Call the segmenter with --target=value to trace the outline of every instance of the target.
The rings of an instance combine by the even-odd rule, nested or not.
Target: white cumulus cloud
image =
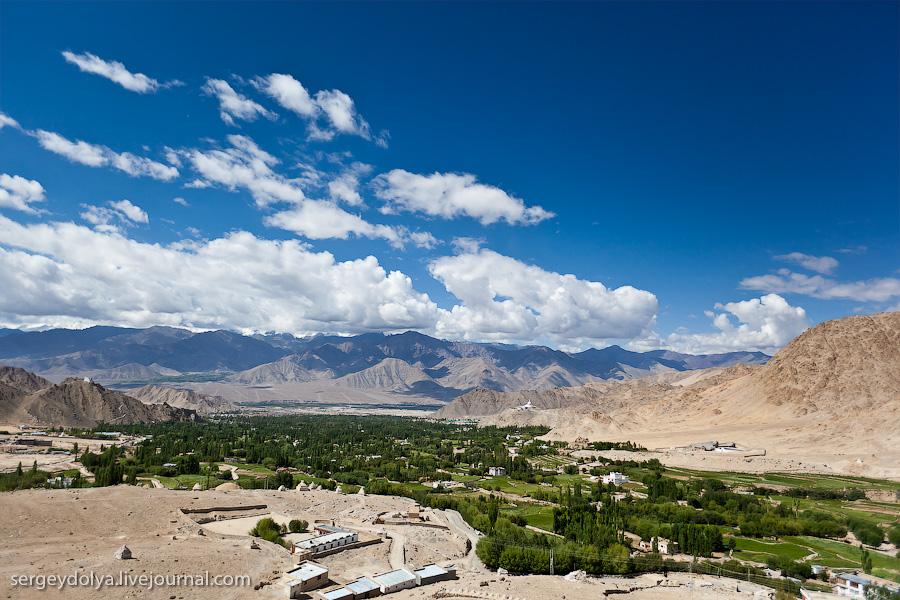
[[[145,211],[125,199],[117,202],[111,201],[105,206],[100,206],[81,204],[85,212],[80,213],[81,218],[94,225],[94,229],[100,232],[113,233],[121,232],[121,225],[130,226],[139,223],[149,223],[149,217]]]
[[[3,127],[8,126],[18,129],[21,127],[18,122],[10,117],[4,113],[0,112],[0,129],[3,129]]]
[[[80,54],[76,54],[69,51],[63,51],[62,54],[66,61],[77,66],[81,71],[102,76],[120,85],[128,90],[143,94],[156,92],[162,86],[157,80],[140,73],[131,73],[121,62],[104,60],[93,54],[87,52]]]
[[[490,250],[477,248],[474,244],[460,246],[461,254],[436,259],[429,266],[430,273],[462,302],[443,314],[435,329],[437,336],[471,339],[498,339],[527,341],[544,338],[552,342],[574,346],[585,342],[592,343],[608,338],[632,338],[648,330],[654,324],[658,306],[657,298],[652,293],[627,286],[610,290],[600,283],[544,270]]]
[[[116,202],[110,202],[110,206],[124,215],[129,220],[136,223],[148,223],[149,221],[147,213],[143,209],[133,204],[127,199]]]
[[[235,125],[234,120],[236,118],[247,121],[255,121],[260,115],[271,120],[277,119],[278,115],[268,110],[258,103],[237,92],[224,80],[208,78],[201,91],[208,95],[215,96],[219,102],[220,116],[224,122],[230,125]]]
[[[369,125],[357,112],[353,101],[350,96],[338,90],[327,91],[323,90],[316,93],[316,102],[326,117],[331,127],[338,132],[346,134],[356,135],[370,140]]]
[[[306,200],[293,208],[275,213],[263,219],[266,225],[294,232],[310,239],[346,239],[352,235],[370,238],[384,238],[397,247],[404,242],[401,233],[388,226],[369,223],[357,215],[349,213],[330,201]]]
[[[761,297],[743,301],[715,305],[715,311],[704,312],[718,331],[703,333],[676,332],[661,340],[655,333],[628,345],[632,350],[642,351],[657,348],[662,348],[688,354],[712,354],[736,351],[758,351],[772,355],[809,327],[809,323],[804,309],[790,305],[785,299],[776,294],[768,294]]]
[[[314,99],[303,85],[291,76],[284,74],[271,74],[264,78],[257,78],[254,83],[260,90],[274,99],[282,106],[302,116],[314,118],[319,109]]]
[[[55,133],[39,129],[36,133],[40,145],[45,149],[65,157],[75,162],[94,167],[103,166],[109,164],[109,159],[104,151],[103,147],[80,141],[73,142]]]
[[[340,262],[327,252],[313,252],[299,241],[269,241],[241,230],[213,240],[187,241],[167,245],[140,243],[115,232],[102,232],[71,223],[52,223],[23,226],[0,215],[0,290],[0,326],[63,326],[98,323],[143,327],[161,324],[197,328],[230,328],[249,331],[274,330],[301,334],[321,331],[341,333],[427,328],[436,322],[438,310],[426,295],[415,291],[410,278],[399,271],[387,272],[373,256]]]
[[[761,290],[776,293],[795,293],[822,299],[841,299],[865,302],[885,302],[900,296],[900,277],[875,278],[859,281],[841,282],[821,275],[811,276],[793,272],[787,269],[780,269],[777,273],[746,278],[739,283],[744,289]]]
[[[31,204],[37,202],[42,202],[45,198],[45,190],[38,181],[32,180],[16,175],[0,174],[0,207],[10,208],[33,214],[39,212]]]
[[[38,129],[34,134],[37,138],[40,145],[45,149],[65,157],[74,162],[93,167],[110,166],[126,173],[134,177],[147,176],[158,180],[169,181],[177,177],[179,173],[177,168],[160,163],[144,157],[140,157],[128,152],[118,153],[105,146],[92,144],[80,140],[73,142],[56,133]]]
[[[369,125],[357,111],[353,99],[341,90],[323,90],[312,94],[298,81],[290,75],[273,73],[267,76],[256,78],[253,83],[258,89],[275,100],[283,107],[306,119],[310,140],[327,141],[333,139],[338,134],[356,135],[370,141],[371,137]],[[382,145],[386,147],[386,136],[381,136]]]
[[[434,173],[428,176],[411,173],[401,169],[396,169],[378,176],[373,181],[378,199],[386,201],[382,211],[386,214],[395,214],[403,211],[450,219],[462,216],[471,217],[486,225],[502,220],[510,224],[534,224],[553,217],[554,213],[545,210],[539,206],[526,207],[523,201],[496,187],[478,183],[475,176],[470,174]]]
[[[280,163],[279,159],[264,151],[250,137],[230,134],[227,138],[232,148],[203,152],[196,149],[186,151],[185,155],[194,170],[200,175],[200,179],[191,183],[189,187],[200,188],[215,184],[221,185],[230,190],[243,189],[250,193],[258,206],[262,207],[272,203],[281,201],[295,203],[303,201],[306,197],[300,186],[302,182],[296,179],[288,179],[274,172],[272,167]]]
[[[334,179],[328,183],[328,187],[331,198],[336,201],[344,202],[352,206],[359,206],[363,204],[363,198],[359,192],[360,184],[360,178],[369,174],[373,168],[369,165],[358,162],[354,162]]]
[[[805,254],[798,252],[794,252],[787,254],[774,256],[774,259],[799,265],[809,270],[824,274],[831,274],[837,267],[839,263],[836,259],[826,256],[819,257]]]

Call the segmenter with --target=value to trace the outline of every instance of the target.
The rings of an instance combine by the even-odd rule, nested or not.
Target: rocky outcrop
[[[231,402],[219,396],[199,393],[192,390],[165,387],[151,384],[129,392],[127,394],[146,404],[158,405],[166,404],[172,407],[192,410],[205,415],[236,410],[236,406]]]
[[[172,407],[166,404],[148,406],[136,399],[116,391],[109,390],[87,379],[69,378],[59,384],[54,384],[29,394],[17,389],[18,395],[0,403],[0,421],[11,422],[26,422],[42,426],[93,427],[100,423],[118,424],[145,423],[164,421],[198,421],[199,417],[195,411]],[[26,377],[22,381],[32,381]]]

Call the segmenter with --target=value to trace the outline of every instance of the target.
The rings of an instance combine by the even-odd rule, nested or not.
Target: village
[[[410,420],[406,435],[402,419],[393,419],[394,436],[381,436],[379,419],[268,418],[264,428],[242,419],[233,422],[243,434],[207,439],[202,425],[175,426],[155,425],[85,432],[78,437],[56,431],[18,430],[2,439],[7,473],[14,462],[25,467],[62,465],[71,469],[47,473],[45,488],[83,492],[96,476],[116,472],[136,490],[175,498],[194,493],[192,502],[175,508],[182,531],[201,540],[236,540],[250,550],[272,549],[281,564],[260,576],[257,586],[287,598],[353,599],[392,594],[468,581],[475,575],[501,574],[508,585],[524,573],[582,573],[592,582],[590,562],[581,566],[572,551],[582,534],[564,523],[588,509],[596,515],[628,515],[610,543],[626,551],[622,560],[604,552],[596,565],[608,573],[666,572],[672,583],[685,575],[727,577],[755,585],[755,592],[785,588],[810,600],[827,600],[829,594],[862,598],[866,586],[896,591],[900,564],[891,541],[870,547],[874,568],[867,573],[859,553],[862,546],[846,528],[847,549],[833,547],[834,541],[786,531],[769,538],[743,537],[742,512],[731,505],[738,501],[759,507],[794,508],[781,514],[799,525],[800,511],[829,510],[831,515],[880,515],[897,520],[897,484],[806,473],[719,474],[724,484],[697,470],[663,466],[657,458],[699,456],[730,456],[743,452],[730,442],[706,442],[654,451],[628,444],[541,441],[539,429],[475,430],[469,425]],[[857,499],[796,499],[780,495],[799,490],[851,484],[869,486]],[[664,501],[680,512],[675,524],[648,521],[635,510],[641,506],[661,508]],[[535,567],[517,568],[492,549],[498,544],[532,554]],[[719,518],[715,539],[700,543],[707,525],[677,525],[677,521],[696,514]],[[284,529],[277,544],[249,534],[265,518]],[[770,558],[790,547],[790,554],[806,560],[776,566]],[[556,545],[556,562],[541,564],[543,539]],[[356,433],[339,445],[323,442],[336,436],[328,430]],[[323,443],[302,434],[308,424]],[[301,520],[310,524],[301,531],[287,525]],[[281,438],[281,423],[296,432]],[[401,504],[383,505],[386,498],[397,498]],[[306,458],[288,459],[288,448],[299,455]],[[275,461],[264,454],[277,447]],[[767,460],[760,452],[752,460]]]

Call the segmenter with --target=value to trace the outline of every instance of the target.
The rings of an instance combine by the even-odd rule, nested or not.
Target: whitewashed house
[[[624,483],[629,482],[629,477],[618,472],[611,472],[610,474],[602,476],[602,484],[609,484],[611,483],[616,486],[620,486]]]
[[[288,594],[288,598],[298,598],[309,590],[315,589],[324,585],[329,581],[328,568],[318,563],[311,561],[305,561],[293,570],[284,573],[283,578],[283,582]]]

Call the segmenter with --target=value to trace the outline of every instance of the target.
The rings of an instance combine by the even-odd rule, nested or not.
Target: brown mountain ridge
[[[851,456],[860,464],[878,463],[900,476],[900,311],[869,316],[853,316],[821,323],[800,335],[763,366],[738,365],[726,368],[660,374],[633,381],[592,383],[576,388],[560,388],[539,392],[500,393],[478,389],[454,400],[434,415],[443,418],[479,417],[483,425],[543,424],[551,427],[550,439],[632,440],[653,448],[679,446],[707,440],[732,441],[745,448],[765,448],[770,455],[818,457],[839,461]]]
[[[119,424],[146,423],[165,421],[199,421],[196,411],[173,407],[167,404],[149,405],[122,393],[107,389],[87,379],[68,378],[57,385],[22,369],[11,367],[0,367],[0,422],[28,424],[38,426],[93,427],[100,423]]]

